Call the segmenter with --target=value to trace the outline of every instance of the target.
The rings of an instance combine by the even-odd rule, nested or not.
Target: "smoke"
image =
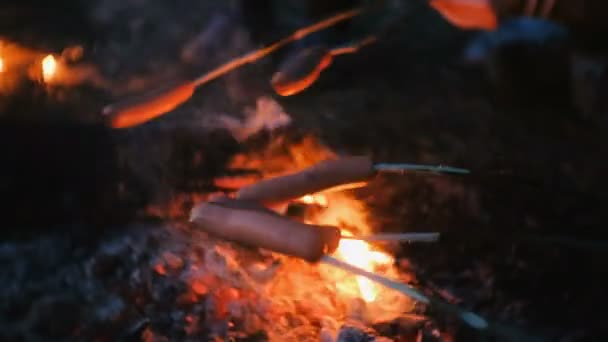
[[[275,101],[271,98],[267,97],[260,97],[257,101],[255,109],[246,107],[244,119],[239,119],[233,116],[222,114],[207,117],[203,119],[202,125],[205,129],[214,130],[224,129],[230,132],[237,141],[241,142],[258,133],[264,131],[272,131],[282,127],[288,126],[292,121],[290,116],[284,112],[283,108]]]

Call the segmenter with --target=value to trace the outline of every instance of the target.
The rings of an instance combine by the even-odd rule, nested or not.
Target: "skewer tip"
[[[470,325],[470,326],[475,328],[481,330],[488,328],[489,324],[488,323],[485,319],[478,315],[472,312],[468,311],[465,311],[461,313],[461,318]]]
[[[471,172],[467,169],[441,165],[436,166],[432,165],[413,164],[405,163],[379,163],[374,165],[374,170],[381,172],[392,172],[403,173],[407,171],[420,172],[442,173],[445,174],[468,174]]]

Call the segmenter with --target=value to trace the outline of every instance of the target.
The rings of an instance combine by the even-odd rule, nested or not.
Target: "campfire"
[[[263,332],[270,341],[343,340],[342,334],[378,335],[371,327],[380,323],[399,322],[401,334],[421,334],[423,325],[429,319],[418,314],[420,310],[416,303],[430,304],[430,298],[406,285],[413,280],[413,275],[398,269],[389,249],[405,237],[382,239],[370,223],[366,206],[351,191],[366,185],[377,171],[391,170],[396,165],[375,163],[369,156],[345,158],[343,164],[331,164],[333,160],[342,161],[335,152],[311,136],[296,144],[286,146],[280,137],[260,153],[242,153],[234,156],[227,169],[255,170],[257,176],[253,178],[224,178],[214,180],[217,187],[230,188],[220,194],[197,194],[208,208],[231,215],[248,214],[254,222],[258,218],[268,234],[259,236],[257,241],[232,241],[210,231],[206,213],[197,213],[201,206],[194,207],[190,230],[179,225],[166,227],[164,233],[170,236],[159,247],[158,253],[149,268],[159,282],[181,282],[187,286],[177,293],[176,302],[181,308],[183,332],[191,337],[240,338]],[[336,22],[358,15],[360,11],[352,10],[328,19],[319,25],[297,31],[291,37],[268,48],[237,58],[189,83],[173,86],[154,95],[105,107],[103,113],[112,128],[125,128],[137,125],[170,111],[193,95],[194,88],[247,63],[253,62],[285,44]],[[70,65],[68,60],[71,53],[63,53],[61,57],[14,47],[15,51],[3,54],[2,74],[13,73],[21,77],[20,69],[28,70],[29,77],[48,86],[64,86],[95,78]],[[287,193],[271,183],[284,176],[301,172],[322,164],[330,174],[317,177],[318,184],[308,185],[281,183]],[[455,169],[407,164],[396,166],[398,172],[406,171],[461,172]],[[218,198],[233,199],[236,192],[235,208],[215,205]],[[294,79],[294,86],[282,84],[290,94],[300,91],[304,84]],[[142,332],[144,339],[148,340],[159,334],[152,325]],[[299,232],[312,239],[299,241],[288,237]],[[238,139],[246,139],[250,134],[235,134],[234,128],[231,133]],[[264,239],[275,239],[271,248],[265,248]],[[220,220],[212,223],[216,232],[222,231]],[[275,229],[283,229],[283,236],[278,238]],[[282,240],[291,240],[290,245],[281,246]],[[404,241],[413,241],[414,237],[406,237]],[[274,125],[263,124],[261,128],[268,128]],[[304,82],[307,87],[315,79]],[[290,123],[283,118],[281,124]]]
[[[169,270],[190,265],[183,272],[188,275],[189,295],[193,301],[199,301],[200,296],[211,295],[214,301],[216,319],[226,320],[239,333],[252,334],[258,331],[266,332],[270,340],[335,340],[341,327],[350,324],[366,327],[383,322],[405,319],[414,327],[425,319],[412,314],[415,310],[415,302],[402,294],[371,281],[365,277],[338,269],[331,265],[315,263],[269,251],[256,252],[236,244],[224,242],[193,227],[192,245],[205,251],[203,258],[193,257],[185,262],[173,254],[166,255],[154,268],[159,275],[169,276]],[[369,224],[365,205],[347,191],[331,191],[307,194],[287,204],[273,207],[282,214],[293,210],[287,206],[299,208],[298,219],[307,224],[339,227],[343,236],[359,236],[372,234],[374,230]],[[289,146],[286,154],[278,154],[276,149],[281,143],[280,139],[259,155],[240,154],[234,157],[229,166],[235,169],[255,169],[261,172],[260,179],[267,179],[310,166],[336,154],[310,136],[297,145]],[[412,280],[412,275],[399,271],[391,254],[381,246],[360,240],[344,238],[339,244],[332,255],[338,259],[365,270],[407,283]],[[241,186],[253,180],[236,178],[215,180],[222,187]],[[189,325],[195,326],[191,317]]]
[[[187,340],[344,341],[449,341],[462,324],[476,333],[501,334],[505,331],[465,308],[468,304],[489,317],[491,313],[450,290],[423,280],[425,274],[408,262],[408,242],[439,249],[439,232],[411,232],[413,228],[396,219],[398,232],[387,224],[394,204],[384,204],[383,213],[375,212],[369,198],[364,202],[362,194],[374,188],[377,174],[424,173],[433,173],[434,177],[450,174],[466,175],[469,171],[452,167],[385,162],[377,159],[388,155],[350,155],[337,151],[309,131],[293,140],[282,128],[303,129],[269,96],[258,97],[256,110],[246,111],[243,119],[200,105],[195,90],[206,87],[203,102],[225,89],[212,89],[212,81],[259,60],[283,46],[322,29],[366,13],[368,8],[348,10],[299,30],[266,47],[235,56],[179,81],[180,67],[159,61],[151,73],[168,70],[161,78],[126,75],[110,82],[98,72],[113,60],[102,54],[98,66],[80,62],[85,51],[79,47],[67,47],[63,52],[35,51],[5,41],[0,47],[0,96],[10,96],[24,80],[53,98],[56,89],[76,93],[85,82],[115,96],[96,103],[94,122],[116,143],[120,164],[151,189],[132,211],[138,222],[119,223],[120,233],[99,238],[89,254],[57,238],[41,238],[39,245],[0,246],[0,258],[8,255],[16,260],[5,279],[17,279],[2,291],[4,317],[13,317],[18,324],[7,325],[7,335],[34,339],[52,336],[102,340],[132,339],[147,341]],[[267,75],[268,90],[282,99],[310,88],[338,55],[353,53],[377,41],[382,30],[345,45],[305,49]],[[160,164],[173,164],[173,139],[186,131],[197,138],[217,129],[237,148],[223,150],[222,142],[214,140],[207,146],[194,145],[175,158],[177,172],[154,169]],[[59,269],[45,279],[24,280],[25,269],[37,271],[40,263],[44,272]],[[180,177],[182,168],[196,180],[179,188],[170,177]],[[121,177],[107,181],[128,197],[130,189]],[[205,160],[206,147],[222,155],[220,162]],[[62,325],[57,322],[66,308],[77,307]],[[69,284],[71,292],[63,297],[63,285]],[[111,211],[122,206],[109,200]],[[170,117],[185,114],[182,120],[171,121]],[[66,255],[53,258],[56,248]],[[399,192],[399,201],[410,201]],[[22,283],[36,283],[29,289]],[[439,159],[424,155],[426,161]],[[425,136],[420,145],[428,145]],[[156,120],[165,115],[168,121]],[[88,175],[82,183],[89,185]]]

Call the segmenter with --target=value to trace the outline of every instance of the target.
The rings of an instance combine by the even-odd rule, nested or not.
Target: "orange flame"
[[[374,271],[378,265],[390,265],[393,261],[392,257],[384,253],[371,250],[371,246],[367,243],[363,241],[343,239],[340,242],[337,252],[337,256],[349,263],[353,265],[369,271]],[[371,302],[375,300],[379,290],[375,284],[365,277],[357,276],[356,278],[361,296],[367,302]],[[343,235],[350,235],[348,231],[342,230]]]
[[[367,271],[375,272],[378,267],[392,265],[394,259],[389,255],[379,251],[374,251],[368,242],[357,240],[342,239],[335,254],[335,256],[342,260]],[[339,226],[339,220],[342,218],[357,218],[358,208],[346,200],[340,200],[340,198],[335,198],[331,203],[331,210],[329,215],[323,215],[316,218],[311,223],[335,225]],[[380,290],[376,284],[364,277],[356,276],[356,281],[359,289],[355,289],[366,302],[373,302]],[[310,194],[302,197],[300,201],[309,204],[317,204],[324,207],[329,207],[329,201],[326,195],[322,194]],[[342,235],[347,236],[354,236],[349,230],[342,229]],[[368,230],[366,226],[361,229]],[[360,226],[364,222],[358,222]],[[349,289],[351,293],[354,289]]]
[[[338,323],[353,319],[369,324],[390,321],[403,314],[414,309],[414,302],[410,298],[363,278],[326,264],[311,264],[305,261],[280,255],[273,255],[280,263],[258,267],[248,267],[246,272],[239,271],[236,256],[225,255],[226,260],[232,260],[221,265],[235,265],[235,269],[227,273],[221,266],[219,276],[226,282],[236,282],[234,274],[244,274],[240,288],[241,293],[250,288],[257,298],[249,307],[251,311],[263,309],[262,316],[281,317],[295,315],[311,322],[320,319],[322,329],[334,330],[336,322],[326,321],[321,317],[334,317]],[[258,169],[264,178],[273,177],[305,168],[321,161],[333,158],[337,155],[314,136],[307,136],[296,142],[285,136],[279,136],[264,149],[257,152],[236,155],[229,164],[230,169]],[[303,196],[296,201],[320,206],[324,209],[306,211],[304,222],[309,224],[334,226],[342,230],[342,235],[367,235],[373,233],[366,204],[344,191],[362,184],[351,184],[346,188],[336,189],[332,188]],[[343,239],[332,256],[357,267],[400,281],[409,282],[412,276],[399,270],[392,256],[363,241],[351,239]],[[311,331],[316,338],[321,332],[310,324],[305,330],[300,320],[294,320],[297,324],[272,324],[265,328],[272,340],[307,340]],[[216,269],[213,262],[206,268]],[[217,242],[214,242],[214,250],[218,251]],[[211,263],[215,258],[207,258]],[[207,284],[207,288],[215,287]],[[258,320],[258,326],[263,324]]]
[[[0,57],[0,73],[4,72],[4,61],[2,57]]]
[[[47,82],[51,80],[55,75],[57,70],[57,63],[55,59],[52,55],[47,55],[42,61],[42,73],[44,81]]]

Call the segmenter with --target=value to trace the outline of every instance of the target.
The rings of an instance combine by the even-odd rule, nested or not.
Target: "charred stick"
[[[126,128],[142,124],[173,110],[191,98],[196,88],[203,84],[218,78],[240,67],[258,60],[288,44],[301,39],[308,35],[354,17],[362,13],[362,7],[338,13],[331,17],[300,29],[288,36],[266,47],[248,53],[232,60],[210,71],[191,81],[187,81],[179,84],[161,88],[145,95],[133,98],[107,106],[102,110],[102,114],[107,117],[109,125],[114,128]]]

